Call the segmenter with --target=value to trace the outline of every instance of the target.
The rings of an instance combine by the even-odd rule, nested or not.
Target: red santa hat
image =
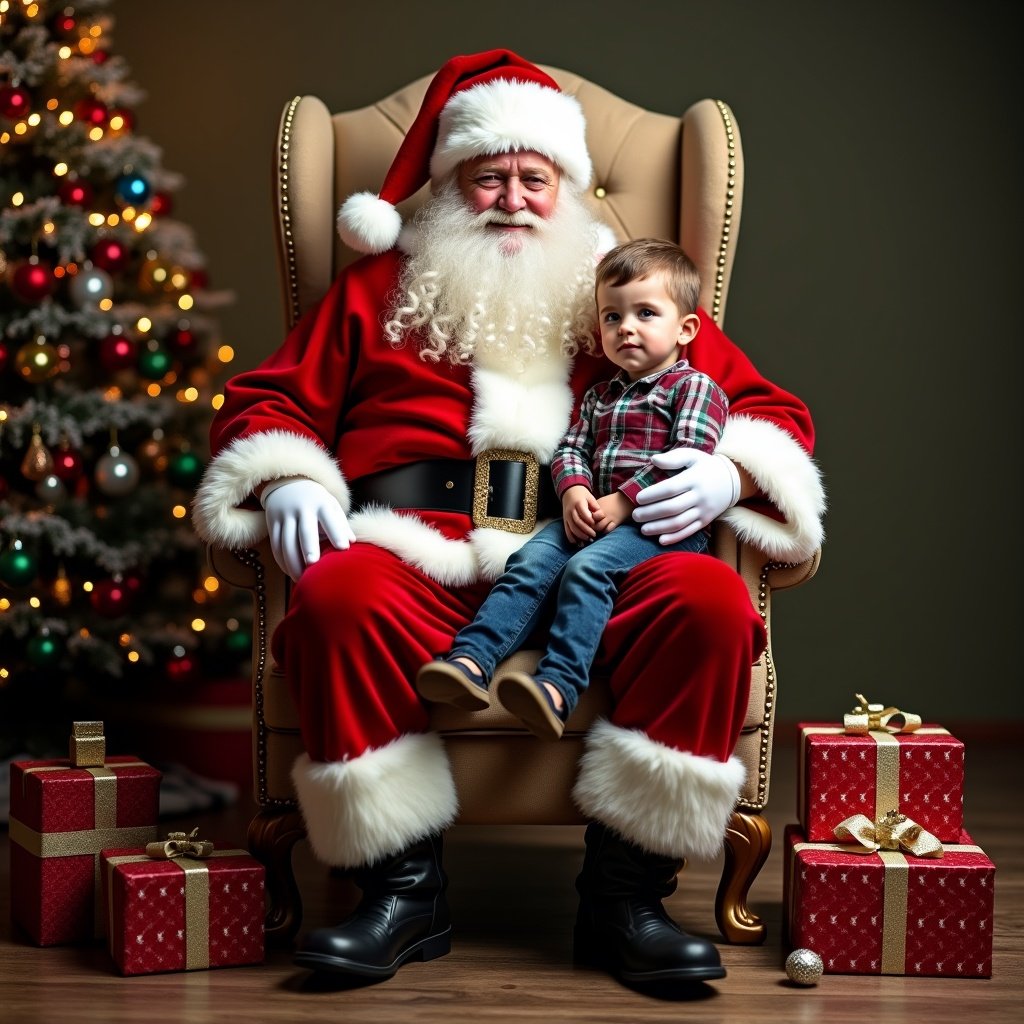
[[[551,76],[509,50],[499,49],[452,58],[442,66],[429,85],[417,116],[409,129],[386,176],[379,195],[364,191],[350,196],[338,211],[337,228],[343,241],[357,251],[371,253],[385,252],[398,241],[403,223],[395,205],[411,196],[429,180],[440,181],[468,158],[522,151],[536,151],[557,164],[569,185],[582,192],[590,182],[592,166],[585,142],[585,120],[578,101],[561,91]]]

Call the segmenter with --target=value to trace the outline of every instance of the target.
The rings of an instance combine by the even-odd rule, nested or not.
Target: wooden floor
[[[1024,993],[1024,805],[1020,792],[1024,771],[1024,732],[1008,729],[997,739],[971,736],[967,728],[952,730],[967,742],[966,825],[997,866],[993,979],[973,980],[828,975],[812,989],[795,988],[785,978],[780,930],[782,881],[781,832],[794,817],[795,774],[793,749],[777,742],[768,815],[777,843],[752,892],[751,904],[769,925],[768,941],[760,947],[719,946],[729,977],[691,992],[638,993],[597,972],[571,967],[570,934],[575,905],[572,883],[583,851],[579,828],[455,828],[445,850],[456,935],[451,955],[427,964],[410,964],[388,983],[363,987],[324,984],[291,964],[288,950],[271,950],[264,966],[121,979],[101,947],[34,948],[10,930],[7,837],[0,866],[0,1021],[21,1024],[176,1021],[188,1022],[371,1022],[528,1021],[629,1022],[646,1021],[877,1022],[896,1024],[914,1021],[999,1024],[1018,1020]],[[668,907],[689,931],[717,939],[712,906],[721,863],[687,868]],[[334,923],[351,894],[346,882],[321,870],[301,843],[296,858],[309,927]],[[202,826],[203,835],[244,845],[248,805],[194,820],[164,822],[164,828]]]

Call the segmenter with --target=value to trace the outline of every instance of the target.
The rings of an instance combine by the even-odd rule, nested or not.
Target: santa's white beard
[[[416,251],[407,259],[386,330],[394,342],[417,333],[423,358],[461,363],[481,356],[520,368],[549,351],[570,355],[591,347],[595,322],[593,291],[598,225],[579,197],[564,188],[551,217],[544,220],[525,212],[510,215],[494,209],[478,215],[469,209],[454,182],[446,183],[416,217]],[[530,224],[524,231],[503,233],[487,226],[502,217],[512,224]]]

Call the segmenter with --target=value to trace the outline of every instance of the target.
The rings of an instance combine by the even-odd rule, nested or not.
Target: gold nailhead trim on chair
[[[265,718],[264,679],[267,666],[267,639],[266,588],[264,567],[257,553],[251,549],[239,549],[232,553],[255,574],[254,600],[256,613],[256,634],[257,642],[254,672],[254,698],[257,762],[257,801],[261,808],[271,806],[290,808],[295,806],[292,802],[268,799],[267,767],[267,732]]]
[[[734,124],[731,110],[724,102],[715,100],[723,121],[728,146],[728,176],[724,219],[718,259],[716,268],[715,285],[712,303],[712,315],[715,322],[721,327],[722,304],[725,270],[727,260],[735,192],[736,149]]]
[[[764,715],[759,730],[761,734],[757,795],[757,806],[752,806],[741,801],[739,805],[759,813],[765,807],[768,775],[769,739],[771,732],[771,725],[775,700],[776,678],[770,650],[767,646],[764,653],[766,673]],[[757,610],[767,629],[768,623],[768,604],[769,590],[768,577],[771,570],[784,567],[787,563],[769,562],[762,567],[759,579]]]
[[[283,230],[284,252],[288,278],[290,303],[289,314],[289,325],[294,326],[300,315],[295,247],[292,229],[289,196],[289,161],[292,127],[297,107],[301,100],[301,96],[297,96],[288,104],[283,120],[279,153],[280,181],[279,208],[279,217]]]

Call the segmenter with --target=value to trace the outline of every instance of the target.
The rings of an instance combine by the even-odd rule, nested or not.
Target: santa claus
[[[314,969],[383,980],[411,959],[430,960],[451,948],[441,836],[457,815],[457,798],[443,742],[428,729],[428,713],[413,686],[416,672],[469,621],[509,556],[544,519],[560,513],[545,467],[586,387],[612,371],[594,351],[593,269],[613,239],[583,206],[591,171],[580,106],[543,71],[507,50],[453,58],[437,74],[378,194],[353,195],[339,210],[339,229],[346,243],[369,254],[346,270],[264,364],[231,380],[212,428],[213,455],[194,503],[194,522],[203,540],[229,548],[253,544],[269,533],[275,558],[294,581],[287,614],[272,640],[300,712],[305,749],[292,773],[313,851],[327,864],[351,869],[364,895],[352,917],[303,937],[295,961]],[[594,669],[608,678],[614,710],[591,729],[573,797],[588,818],[575,951],[631,983],[721,978],[725,973],[714,945],[683,933],[662,908],[683,858],[716,855],[744,773],[733,752],[746,709],[751,666],[765,643],[763,627],[736,572],[712,557],[671,553],[637,567],[622,584]],[[721,517],[774,560],[801,561],[821,544],[822,486],[810,453],[814,432],[804,404],[767,381],[705,314],[687,357],[729,394],[730,415],[716,454],[659,455],[663,468],[681,471],[642,492],[634,517],[652,534],[677,540]],[[429,180],[434,195],[411,224],[403,226],[394,206]],[[482,502],[473,483],[481,466],[490,474]]]

